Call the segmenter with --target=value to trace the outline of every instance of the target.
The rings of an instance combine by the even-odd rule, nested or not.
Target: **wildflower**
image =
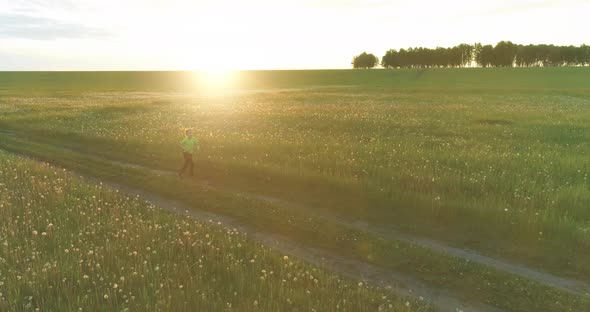
[[[118,284],[114,283],[113,286],[114,289],[117,289],[118,288]]]
[[[38,235],[38,233],[35,229],[34,231],[32,231],[33,236],[34,235]]]
[[[108,299],[109,298],[108,294],[106,294],[102,297],[104,297],[104,299]]]

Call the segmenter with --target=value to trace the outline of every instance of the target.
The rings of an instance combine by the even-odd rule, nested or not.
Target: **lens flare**
[[[220,68],[194,72],[196,82],[198,90],[207,92],[222,93],[228,93],[232,90],[238,88],[238,80],[239,76],[238,72],[233,70]]]

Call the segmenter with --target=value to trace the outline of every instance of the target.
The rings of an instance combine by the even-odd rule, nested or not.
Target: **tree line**
[[[354,57],[352,64],[354,68],[372,68],[380,64],[385,68],[425,68],[448,67],[511,67],[515,66],[522,67],[545,66],[590,66],[590,46],[586,45],[576,46],[560,46],[543,44],[533,45],[523,45],[515,44],[509,41],[501,41],[494,46],[477,43],[472,45],[468,44],[461,44],[450,48],[438,47],[433,49],[420,47],[396,50],[391,48],[380,60],[374,55],[365,52]]]

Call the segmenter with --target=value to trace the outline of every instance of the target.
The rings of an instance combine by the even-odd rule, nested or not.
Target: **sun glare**
[[[199,71],[194,72],[196,82],[201,90],[218,91],[226,91],[233,88],[237,87],[238,77],[238,72],[230,69],[220,68],[214,68],[216,69],[211,69]]]

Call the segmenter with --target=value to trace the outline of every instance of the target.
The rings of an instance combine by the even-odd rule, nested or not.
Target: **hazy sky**
[[[564,45],[590,43],[590,0],[543,1],[539,0],[500,0],[478,1],[449,0],[443,1],[373,0],[358,1],[344,0],[99,0],[0,0],[0,70],[87,70],[236,69],[348,68],[353,55],[366,51],[381,56],[387,49],[414,46],[436,47],[478,42],[494,44],[501,40],[510,40],[516,43],[551,43]]]

